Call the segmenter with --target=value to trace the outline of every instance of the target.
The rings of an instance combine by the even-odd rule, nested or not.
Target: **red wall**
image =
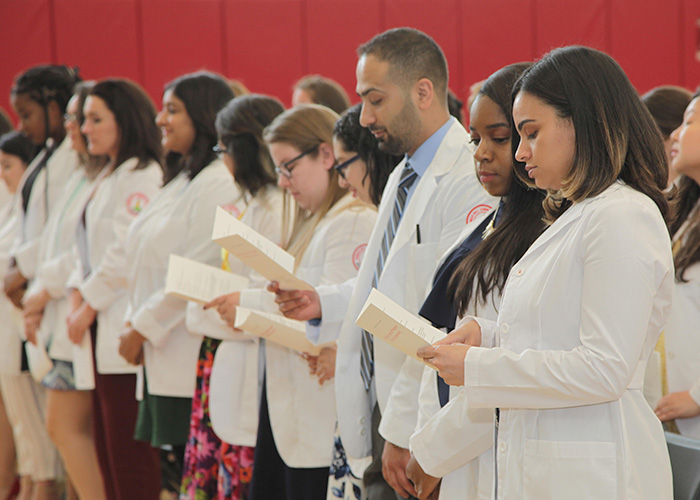
[[[395,26],[413,26],[431,34],[444,49],[450,65],[452,89],[464,100],[469,85],[508,63],[534,59],[553,47],[574,43],[585,44],[607,51],[619,61],[641,93],[659,84],[677,84],[693,89],[700,83],[700,63],[696,57],[700,50],[700,0],[440,0],[432,3],[425,0],[0,0],[0,29],[5,43],[0,44],[0,106],[8,108],[8,95],[14,76],[28,66],[40,63],[64,63],[79,67],[84,78],[95,79],[111,76],[125,76],[139,81],[158,102],[164,83],[181,74],[205,68],[242,80],[252,91],[276,95],[288,104],[293,83],[307,73],[321,73],[337,80],[354,96],[355,47],[377,33]]]

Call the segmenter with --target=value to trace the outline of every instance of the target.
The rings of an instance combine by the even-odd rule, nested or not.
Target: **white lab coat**
[[[0,374],[11,375],[19,375],[21,370],[21,355],[23,332],[23,325],[22,312],[14,306],[4,292],[0,292],[0,318],[4,318],[0,323]],[[20,195],[16,194],[0,211],[0,281],[4,281],[8,271],[11,258],[10,251],[18,238],[22,209]]]
[[[49,353],[52,358],[67,361],[72,361],[72,346],[67,334],[66,318],[70,312],[67,295],[67,284],[76,263],[75,237],[78,223],[94,186],[92,181],[85,176],[83,169],[76,169],[66,181],[63,191],[50,215],[40,241],[38,254],[39,260],[35,277],[28,292],[45,289],[51,297],[45,308],[38,333],[45,345],[49,346]]]
[[[190,303],[187,308],[186,327],[191,332],[222,340],[216,351],[210,379],[209,408],[210,418],[213,430],[224,442],[239,446],[255,447],[257,434],[259,407],[259,373],[258,369],[259,349],[258,337],[236,332],[224,323],[215,309],[204,310],[200,304]],[[275,186],[269,186],[259,191],[247,204],[238,204],[241,221],[272,241],[281,242],[283,192]],[[264,287],[267,281],[232,255],[228,257],[231,272],[249,278],[251,288]]]
[[[119,337],[124,331],[124,315],[128,299],[126,292],[127,280],[127,265],[124,244],[129,226],[159,190],[162,183],[162,168],[155,162],[151,162],[146,168],[135,170],[137,159],[131,158],[120,165],[110,174],[101,180],[86,208],[86,227],[91,272],[84,280],[81,263],[68,283],[78,283],[77,288],[91,307],[97,311],[97,342],[95,348],[98,373],[113,374],[135,373],[139,370],[125,361],[118,353]]]
[[[70,138],[66,137],[57,148],[47,162],[46,166],[37,176],[33,184],[26,211],[20,215],[20,234],[12,254],[22,275],[30,280],[34,278],[39,260],[39,248],[43,229],[48,218],[59,199],[68,179],[75,170],[79,164],[77,153],[72,149]],[[26,170],[17,193],[21,199],[21,190],[28,175],[37,168],[46,151],[42,150],[30,164]]]
[[[226,166],[221,160],[215,160],[204,168],[194,179],[190,180],[186,172],[182,172],[165,186],[128,230],[126,241],[126,254],[128,265],[128,289],[129,303],[124,319],[132,324],[133,328],[148,340],[144,345],[144,365],[149,394],[169,397],[192,398],[195,392],[196,368],[202,336],[189,334],[185,326],[186,300],[164,293],[169,254],[175,254],[216,267],[220,262],[220,247],[210,240],[216,207],[229,204],[240,195]]]
[[[700,405],[700,336],[697,331],[700,326],[700,263],[695,263],[686,270],[683,277],[687,282],[675,282],[673,309],[664,334],[665,344],[667,379],[669,393],[683,391],[689,391],[691,398]],[[696,439],[700,439],[700,417],[675,419],[680,433]]]
[[[377,287],[380,291],[411,312],[418,313],[440,256],[452,245],[466,224],[479,214],[491,209],[494,201],[479,184],[475,176],[472,155],[467,145],[469,138],[463,127],[452,118],[452,124],[424,175],[420,177],[407,204]],[[355,321],[369,293],[383,234],[394,205],[394,199],[404,162],[400,162],[389,178],[379,209],[376,227],[369,242],[354,286],[319,289],[323,314],[320,343],[332,339],[323,329],[337,327],[337,322],[342,322],[338,343],[335,381],[340,435],[346,452],[353,457],[360,458],[371,455],[371,414],[374,404],[372,391],[366,392],[360,372],[361,329],[355,325]],[[375,340],[374,355],[376,397],[382,414],[381,433],[388,441],[408,449],[409,439],[416,427],[418,410],[418,395],[423,365],[380,340]],[[417,225],[420,225],[421,243],[417,243]]]
[[[308,365],[295,351],[267,341],[265,348],[267,394],[270,420],[273,436],[280,455],[286,465],[292,468],[316,468],[329,466],[331,462],[336,414],[334,386],[327,382],[320,387],[316,377],[309,374]],[[345,195],[319,223],[295,274],[314,287],[324,284],[342,283],[357,273],[358,266],[355,257],[364,248],[374,227],[377,215],[375,210],[365,205],[347,208],[354,201],[350,195]],[[244,290],[241,294],[241,306],[273,312],[279,312],[272,295],[264,290]]]
[[[647,360],[670,314],[673,290],[673,265],[667,229],[658,209],[649,198],[618,181],[601,194],[573,205],[546,230],[512,269],[504,290],[497,322],[481,321],[483,346],[469,350],[465,359],[465,394],[473,408],[501,408],[496,445],[497,498],[589,500],[595,498],[671,500],[672,496],[671,470],[662,426],[643,397],[642,384]]]
[[[424,367],[419,396],[419,410],[417,428],[410,441],[410,449],[425,472],[433,476],[442,478],[439,496],[440,500],[466,499],[473,500],[490,500],[493,492],[493,445],[494,411],[488,408],[470,409],[462,387],[449,387],[449,403],[441,409],[437,388],[437,372],[432,368]],[[491,320],[496,320],[500,295],[490,295],[485,303],[480,303],[474,315]],[[484,218],[494,211],[490,211],[466,226],[453,246],[443,255],[438,264],[437,270],[449,255],[481,224]],[[462,326],[458,319],[456,327]]]

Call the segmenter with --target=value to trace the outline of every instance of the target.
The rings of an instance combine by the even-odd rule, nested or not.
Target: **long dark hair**
[[[485,303],[489,294],[496,289],[501,294],[510,270],[545,228],[542,204],[545,192],[527,187],[514,172],[509,192],[506,196],[499,222],[491,235],[466,256],[457,266],[448,286],[448,296],[453,302],[459,315],[465,315],[471,304]],[[517,145],[517,133],[512,117],[511,91],[515,82],[532,63],[519,63],[507,66],[488,77],[478,93],[489,98],[500,107],[504,115],[511,124],[511,148],[514,156]],[[524,171],[524,164],[513,159],[513,169]]]
[[[181,76],[166,85],[164,91],[172,90],[173,94],[183,102],[187,113],[193,124],[195,131],[195,137],[189,154],[185,156],[176,152],[168,152],[165,160],[166,168],[164,183],[168,182],[184,170],[190,179],[194,178],[202,169],[217,158],[212,150],[218,141],[215,125],[216,115],[235,95],[225,78],[213,73],[203,71]]]
[[[105,155],[93,155],[88,152],[79,155],[81,163],[85,170],[85,175],[90,179],[95,179],[101,169],[108,164],[109,158]],[[81,81],[74,86],[74,96],[76,100],[77,107],[76,118],[78,125],[82,130],[85,118],[83,110],[85,101],[95,83],[94,81]],[[85,144],[87,144],[87,137],[83,134],[81,130],[80,134]]]
[[[269,150],[262,137],[264,129],[272,123],[274,119],[284,111],[283,105],[275,98],[267,96],[253,94],[237,97],[229,102],[218,114],[216,118],[216,128],[222,144],[226,147],[234,162],[234,182],[245,192],[249,192],[253,197],[261,189],[269,185],[276,185],[277,177]]]
[[[89,92],[89,96],[99,97],[113,114],[119,131],[119,146],[113,169],[117,167],[130,158],[134,157],[138,159],[135,169],[146,168],[152,160],[162,166],[162,149],[159,130],[155,123],[156,112],[154,104],[143,89],[135,82],[125,79],[114,78],[99,81]]]
[[[363,181],[369,176],[369,194],[374,205],[379,205],[382,193],[391,172],[401,160],[402,156],[391,155],[379,149],[377,141],[368,128],[362,127],[359,120],[362,105],[358,104],[349,108],[336,123],[333,131],[334,137],[342,142],[345,150],[359,154],[361,159],[366,163],[367,169]]]
[[[571,46],[553,50],[524,73],[514,86],[513,97],[522,92],[533,95],[554,108],[560,117],[571,119],[575,132],[575,153],[572,168],[562,181],[562,190],[549,192],[544,202],[546,218],[551,223],[573,203],[598,195],[619,179],[653,200],[666,220],[674,217],[664,193],[668,180],[668,166],[661,135],[650,113],[618,63],[605,53],[587,47]]]

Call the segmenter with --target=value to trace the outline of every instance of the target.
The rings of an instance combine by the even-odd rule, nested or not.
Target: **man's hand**
[[[320,299],[316,291],[300,290],[281,290],[277,282],[273,282],[268,285],[267,290],[275,294],[275,301],[278,305],[280,312],[286,317],[302,321],[307,321],[313,319],[320,319],[322,316]]]
[[[408,449],[401,448],[387,441],[384,446],[382,457],[382,469],[383,475],[388,484],[395,490],[398,495],[404,498],[408,498],[411,496],[417,496],[416,490],[406,475],[406,468],[410,459],[410,453]]]
[[[426,474],[420,465],[412,454],[406,469],[408,479],[414,484],[419,500],[430,500],[438,497],[441,482],[441,478],[437,478]]]

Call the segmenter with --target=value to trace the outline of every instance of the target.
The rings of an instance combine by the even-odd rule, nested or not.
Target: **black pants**
[[[266,384],[264,381],[260,407],[258,432],[254,458],[253,475],[251,483],[251,500],[325,500],[328,482],[329,468],[290,468],[282,460],[277,450],[272,432],[269,415],[266,392]],[[329,443],[329,459],[332,453],[332,443]]]

